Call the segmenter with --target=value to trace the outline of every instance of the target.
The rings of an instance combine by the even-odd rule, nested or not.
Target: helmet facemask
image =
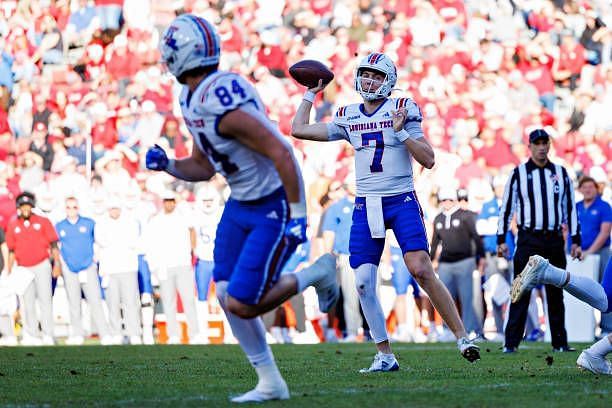
[[[385,98],[390,96],[397,79],[397,74],[395,66],[389,57],[384,54],[374,53],[369,55],[362,60],[357,68],[355,79],[355,90],[367,101]],[[381,74],[384,78],[378,88],[374,90],[375,81],[363,77],[363,71],[369,71]]]

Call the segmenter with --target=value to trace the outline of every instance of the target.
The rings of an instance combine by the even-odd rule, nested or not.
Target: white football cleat
[[[336,258],[334,255],[327,253],[318,258],[310,267],[312,272],[320,276],[318,280],[313,283],[318,297],[319,308],[322,313],[327,313],[333,306],[336,302],[339,296],[339,289],[336,276]]]
[[[463,337],[457,340],[457,345],[460,352],[463,357],[472,363],[480,359],[480,348],[470,340],[465,337]]]
[[[584,369],[596,374],[612,375],[612,363],[605,358],[591,353],[588,350],[584,350],[579,356],[577,360],[577,364],[579,368]]]
[[[274,389],[270,390],[261,390],[256,388],[241,395],[230,399],[234,403],[239,403],[262,402],[273,400],[288,400],[290,397],[289,389],[284,381],[281,383],[276,384]]]
[[[395,354],[384,354],[379,351],[375,356],[373,361],[370,367],[359,370],[360,373],[381,372],[388,372],[395,371],[399,370],[399,364],[394,355]]]
[[[511,295],[512,303],[516,303],[524,294],[529,292],[542,281],[544,272],[549,263],[549,261],[538,255],[529,256],[529,261],[521,273],[513,280],[512,284]]]

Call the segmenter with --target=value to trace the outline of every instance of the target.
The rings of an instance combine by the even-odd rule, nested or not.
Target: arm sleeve
[[[506,234],[510,225],[511,219],[516,207],[518,183],[518,168],[515,168],[505,187],[502,203],[501,205],[498,223],[497,240],[498,245],[505,243],[506,238]]]

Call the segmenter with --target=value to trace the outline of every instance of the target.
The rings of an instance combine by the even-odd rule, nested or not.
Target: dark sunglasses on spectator
[[[78,209],[78,206],[66,206],[66,209]]]

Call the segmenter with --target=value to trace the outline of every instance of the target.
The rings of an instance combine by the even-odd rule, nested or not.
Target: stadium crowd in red
[[[608,112],[612,102],[611,32],[604,22],[612,16],[608,2],[588,1],[540,1],[486,2],[446,0],[277,1],[166,0],[162,1],[122,0],[6,0],[0,7],[0,145],[1,227],[15,209],[12,200],[18,191],[48,185],[76,163],[75,173],[101,175],[102,186],[115,191],[116,174],[127,172],[127,179],[147,180],[143,157],[148,147],[158,142],[178,157],[186,156],[192,147],[174,101],[178,86],[160,64],[157,48],[160,32],[176,13],[193,12],[217,23],[223,40],[221,68],[239,71],[250,76],[284,134],[289,134],[291,119],[304,90],[288,76],[288,66],[303,58],[323,60],[335,72],[336,80],[316,106],[318,117],[331,116],[337,107],[359,99],[353,88],[354,65],[358,58],[373,50],[390,54],[399,67],[398,93],[413,97],[423,110],[426,135],[437,150],[437,165],[428,177],[420,177],[423,192],[429,195],[448,181],[448,174],[455,174],[454,185],[478,192],[492,177],[526,158],[526,135],[533,126],[546,126],[554,137],[555,160],[568,164],[578,174],[590,174],[601,181],[610,180],[612,119]],[[306,181],[341,179],[348,173],[346,153],[341,144],[315,145],[292,141],[302,154]],[[89,138],[91,142],[91,174],[86,171]]]

